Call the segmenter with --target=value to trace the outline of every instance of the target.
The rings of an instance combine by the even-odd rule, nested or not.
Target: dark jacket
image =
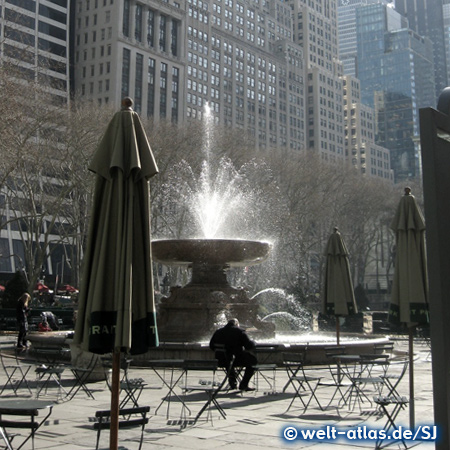
[[[25,305],[23,301],[18,301],[16,308],[16,318],[19,325],[23,326],[27,326],[27,317],[29,310],[29,308]]]
[[[239,327],[227,324],[226,326],[217,330],[213,335],[210,341],[210,346],[211,350],[215,350],[215,344],[220,344],[224,345],[229,356],[233,355],[238,358],[243,352],[245,350],[250,350],[255,348],[255,342],[250,339],[245,331]],[[216,358],[220,360],[222,355],[216,354]]]

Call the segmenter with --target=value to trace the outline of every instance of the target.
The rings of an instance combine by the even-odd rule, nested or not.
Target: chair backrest
[[[11,410],[3,409],[0,412],[0,427],[4,428],[29,429],[36,429],[40,426],[36,420],[35,422],[35,417],[39,415],[38,409],[33,408],[28,409],[20,410],[9,409]],[[18,417],[26,417],[26,419],[19,420]],[[7,418],[11,416],[11,418]]]
[[[123,428],[139,426],[147,424],[149,420],[147,414],[150,410],[150,406],[146,406],[142,407],[128,408],[120,409],[119,412],[119,428]],[[111,424],[110,422],[111,414],[111,410],[100,410],[95,412],[95,416],[98,421],[94,423],[94,429],[109,429]],[[120,419],[122,417],[124,419]]]
[[[392,353],[394,347],[394,343],[390,341],[388,342],[380,343],[376,343],[373,345],[374,353],[376,354],[380,354],[385,353],[389,355]]]
[[[12,348],[12,344],[4,342],[1,342],[0,345],[0,358],[2,366],[5,372],[7,373],[6,352],[6,351],[8,348]]]
[[[304,363],[306,351],[300,353],[299,352],[295,353],[282,353],[283,363],[287,364],[290,363]]]
[[[401,367],[400,373],[396,374],[398,375],[393,376],[390,370],[386,371],[385,377],[391,380],[388,384],[389,394],[390,395],[397,392],[397,388],[400,383],[402,380],[409,366],[409,360],[410,359],[406,358],[404,360],[400,361]],[[390,365],[390,369],[397,365],[396,363]]]
[[[214,351],[216,356],[219,360],[227,361],[228,365],[231,359],[232,360],[234,355],[227,348],[225,344],[221,344],[215,343],[214,346]]]
[[[150,410],[150,406],[143,406],[145,407],[125,408],[119,410],[119,429],[126,428],[141,427],[140,450],[142,446],[143,436],[145,426],[149,421],[147,414]],[[101,411],[96,411],[95,416],[97,420],[94,424],[94,429],[98,431],[97,436],[96,449],[98,449],[100,438],[101,430],[110,429],[111,425],[110,419],[111,417],[111,410],[99,410]]]
[[[346,347],[344,346],[340,346],[336,345],[334,346],[330,346],[324,347],[325,355],[328,358],[332,358],[335,356],[342,355],[346,354]]]
[[[218,367],[218,362],[216,359],[212,360],[202,360],[190,359],[184,361],[183,368],[187,370],[204,370],[206,371],[211,370],[215,371]]]

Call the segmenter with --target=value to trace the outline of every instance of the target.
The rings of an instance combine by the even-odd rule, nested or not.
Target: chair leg
[[[0,434],[2,437],[4,441],[6,446],[5,449],[9,450],[13,450],[11,443],[12,438],[10,439],[8,434],[4,428],[2,427],[0,427]]]

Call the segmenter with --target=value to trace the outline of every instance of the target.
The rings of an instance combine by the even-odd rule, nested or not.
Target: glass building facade
[[[391,167],[394,171],[396,181],[417,177],[420,173],[420,150],[418,146],[419,126],[418,109],[433,104],[435,92],[433,66],[431,41],[418,35],[407,27],[406,19],[390,7],[382,4],[372,4],[356,8],[357,39],[357,75],[361,83],[361,94],[362,102],[376,109],[376,143],[389,149],[391,154]]]
[[[434,101],[426,106],[432,107],[436,105],[439,96],[441,92],[448,84],[446,61],[443,10],[443,0],[395,0],[395,6],[396,10],[408,19],[409,27],[411,29],[420,35],[428,38],[432,43],[432,57],[434,65],[435,81],[435,97]]]

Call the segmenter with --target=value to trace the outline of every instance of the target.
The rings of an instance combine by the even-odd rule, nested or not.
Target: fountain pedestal
[[[196,342],[209,338],[217,327],[226,323],[229,318],[237,317],[242,325],[253,335],[268,337],[274,337],[274,327],[271,323],[261,322],[258,317],[258,304],[251,300],[244,289],[230,286],[226,276],[226,269],[232,266],[247,266],[260,263],[267,258],[270,247],[268,243],[258,241],[187,239],[185,240],[168,240],[154,241],[152,245],[153,259],[168,265],[186,265],[192,268],[192,280],[185,287],[172,287],[169,297],[164,297],[158,307],[158,331],[161,342]]]

